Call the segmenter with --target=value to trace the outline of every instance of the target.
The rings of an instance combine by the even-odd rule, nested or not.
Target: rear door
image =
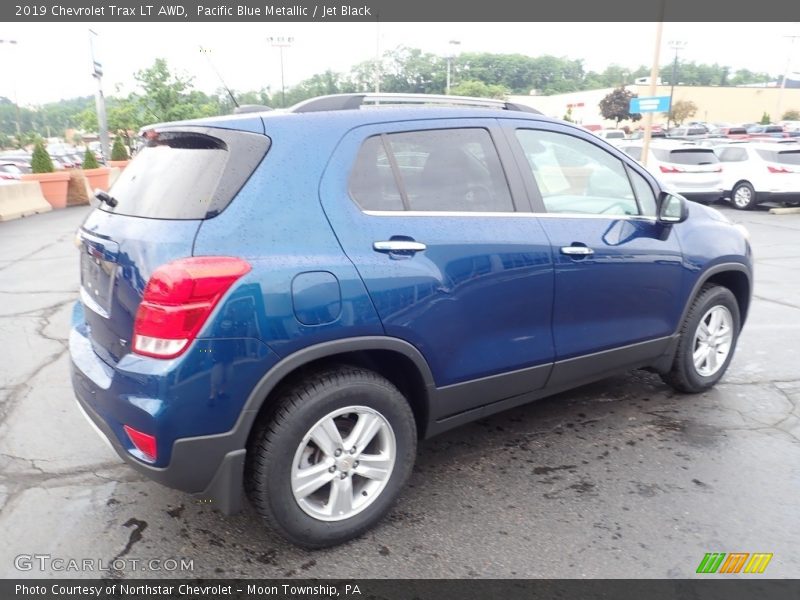
[[[527,166],[528,184],[534,206],[552,246],[555,275],[553,326],[557,362],[550,385],[565,385],[615,367],[625,367],[663,351],[667,337],[674,333],[682,306],[680,294],[682,281],[680,248],[675,231],[655,220],[657,187],[652,179],[632,168],[610,151],[574,130],[555,124],[532,124],[524,121],[510,122],[509,136],[519,154],[519,163]],[[574,359],[621,348],[616,354],[596,356],[597,360],[581,362]]]
[[[80,295],[93,349],[105,361],[112,365],[129,352],[135,316],[150,274],[159,266],[174,259],[191,256],[196,233],[203,220],[214,216],[227,206],[266,152],[270,140],[263,135],[222,129],[189,127],[178,129],[164,129],[150,133],[145,146],[124,170],[109,192],[111,204],[103,203],[92,212],[79,230],[81,281]]]
[[[443,119],[359,127],[343,138],[322,180],[321,202],[346,254],[358,269],[388,335],[409,341],[421,351],[431,367],[437,386],[446,390],[439,397],[437,419],[544,386],[553,357],[551,322],[553,275],[549,244],[538,220],[532,217],[507,144],[493,119]],[[482,378],[485,385],[471,388],[475,393],[464,392],[463,384]]]

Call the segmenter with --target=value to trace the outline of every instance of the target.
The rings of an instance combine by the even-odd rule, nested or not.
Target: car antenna
[[[225,89],[233,103],[236,108],[238,108],[239,104],[230,88],[227,85],[219,72],[211,60],[210,55],[211,50],[200,45],[199,48],[200,52],[205,55],[207,59],[210,66]]]

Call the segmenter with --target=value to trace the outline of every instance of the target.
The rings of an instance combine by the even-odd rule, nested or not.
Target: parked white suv
[[[730,198],[733,207],[744,210],[750,209],[760,203],[769,201],[788,202],[800,202],[800,142],[752,142],[716,146],[715,151],[723,165],[723,183],[726,197]]]
[[[645,167],[673,191],[689,199],[704,203],[711,203],[723,197],[723,186],[722,167],[719,159],[712,148],[698,145],[692,142],[661,139],[651,141]],[[619,144],[619,149],[642,163],[642,142]]]

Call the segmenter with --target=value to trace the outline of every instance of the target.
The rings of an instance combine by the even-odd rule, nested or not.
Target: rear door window
[[[746,161],[748,157],[747,152],[745,148],[738,147],[736,148],[726,148],[721,151],[719,157],[720,161],[725,162],[741,162]]]
[[[169,130],[148,133],[145,144],[128,166],[123,171],[108,193],[118,202],[114,208],[103,202],[99,207],[104,211],[131,216],[164,219],[189,220],[210,218],[220,213],[228,205],[262,159],[269,146],[269,138],[263,135],[227,130],[193,128],[189,130],[173,131]]]
[[[350,178],[350,194],[363,210],[380,211],[511,212],[515,210],[508,184],[497,152],[488,130],[477,128],[439,129],[388,134],[368,138],[361,147]]]

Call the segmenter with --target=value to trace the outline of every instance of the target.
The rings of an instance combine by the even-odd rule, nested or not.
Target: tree
[[[687,100],[679,100],[674,103],[672,108],[669,112],[669,119],[673,122],[680,124],[685,120],[695,115],[697,111],[697,107],[694,102]]]
[[[599,106],[602,116],[606,119],[615,121],[618,128],[619,122],[625,120],[637,121],[641,119],[641,114],[629,112],[630,103],[631,99],[639,96],[628,91],[621,87],[615,89],[601,100]]]
[[[111,160],[116,161],[123,161],[128,160],[129,156],[121,136],[115,137],[111,152]]]
[[[100,166],[94,154],[91,150],[87,148],[85,152],[82,167],[84,170],[89,169],[96,169]]]
[[[782,120],[796,121],[800,119],[800,110],[794,109],[790,109],[785,112],[782,116]]]
[[[765,112],[763,112],[761,118],[759,122],[761,124],[767,125],[771,123],[771,118],[769,114]]]
[[[463,81],[456,85],[451,87],[451,94],[461,96],[490,98],[501,99],[505,99],[508,93],[507,89],[501,85],[488,85],[480,81],[469,80],[471,81]]]
[[[31,171],[34,173],[50,173],[55,171],[54,166],[51,158],[44,145],[44,141],[38,140],[35,145],[31,160]]]

